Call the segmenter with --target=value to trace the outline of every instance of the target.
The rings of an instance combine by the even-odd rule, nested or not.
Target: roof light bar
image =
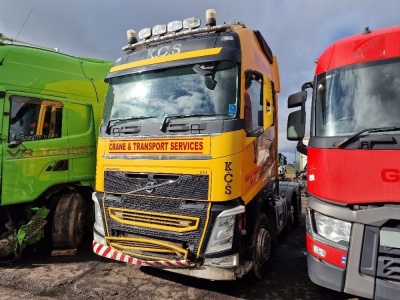
[[[216,26],[216,11],[213,9],[208,9],[206,12],[206,17],[205,15],[206,21],[206,26]]]
[[[186,29],[190,29],[190,30],[194,29],[199,28],[201,24],[201,20],[199,18],[193,17],[192,18],[188,18],[183,21],[183,27]]]
[[[178,32],[183,29],[183,25],[182,21],[173,21],[167,24],[167,31],[170,32]]]
[[[151,28],[145,28],[141,30],[140,30],[138,35],[140,40],[144,40],[148,39],[152,36],[152,32]]]
[[[137,43],[137,39],[135,30],[131,29],[129,29],[128,31],[127,29],[127,34],[128,44],[132,44]]]
[[[127,34],[128,38],[128,45],[122,48],[124,51],[131,50],[145,46],[154,42],[158,42],[170,39],[173,39],[198,33],[216,32],[232,30],[232,26],[227,24],[216,26],[216,12],[213,8],[206,11],[206,27],[200,29],[201,22],[200,18],[194,17],[186,19],[182,21],[172,21],[166,25],[164,24],[157,25],[152,28],[145,28],[139,31],[137,39],[133,30],[128,30]],[[140,42],[136,41],[140,39]]]
[[[167,25],[163,24],[158,25],[154,26],[152,30],[154,36],[155,35],[161,36],[167,33]]]

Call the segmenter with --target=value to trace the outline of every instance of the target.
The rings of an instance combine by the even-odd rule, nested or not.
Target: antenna
[[[17,39],[19,35],[24,27],[32,12],[34,8],[35,7],[32,7],[29,13],[20,29],[15,39]]]
[[[32,7],[29,13],[19,31],[16,37],[16,39],[7,38],[4,34],[0,33],[0,42],[4,41],[8,41],[12,43],[24,44],[30,46],[44,49],[54,51],[54,50],[55,49],[38,46],[21,41],[16,40],[24,27],[32,12],[34,8]],[[0,61],[0,66],[1,66],[11,50],[11,47]]]
[[[35,7],[32,7],[29,13],[19,31],[15,39],[10,38],[6,37],[3,33],[0,33],[0,42],[3,41],[7,41],[11,43],[13,43],[25,45],[37,48],[53,51],[58,52],[58,48],[51,48],[37,45],[22,41],[18,40],[17,39],[28,20],[34,8]],[[4,58],[0,61],[0,65],[1,65],[8,53],[4,56]]]

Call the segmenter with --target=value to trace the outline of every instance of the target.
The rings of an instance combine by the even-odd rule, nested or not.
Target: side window
[[[10,98],[10,102],[11,109],[10,113],[9,142],[16,141],[30,141],[47,139],[60,138],[61,136],[62,120],[62,112],[63,104],[60,102],[27,97],[13,96]]]
[[[252,133],[256,133],[262,127],[258,125],[258,111],[262,110],[262,106],[260,102],[262,95],[262,78],[257,75],[248,73],[246,77],[245,84],[244,98],[245,100],[245,129],[248,134],[252,135]]]

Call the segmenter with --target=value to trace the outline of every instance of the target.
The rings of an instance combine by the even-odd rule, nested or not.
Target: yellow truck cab
[[[299,224],[300,196],[288,185],[284,198],[279,191],[277,156],[278,112],[277,97],[280,87],[277,59],[259,31],[253,31],[241,23],[217,25],[215,10],[207,10],[205,27],[200,28],[200,19],[192,18],[140,30],[138,35],[132,30],[128,30],[128,45],[123,48],[125,53],[110,71],[106,79],[109,84],[98,141],[96,191],[93,195],[95,214],[93,250],[97,255],[129,263],[162,268],[187,275],[215,280],[233,280],[253,270],[257,277],[262,277],[278,234],[291,226]]]

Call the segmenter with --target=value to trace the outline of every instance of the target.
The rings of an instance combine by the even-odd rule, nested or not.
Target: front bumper
[[[130,264],[141,266],[160,268],[167,271],[199,278],[213,280],[235,280],[238,276],[241,269],[236,267],[230,268],[221,268],[209,266],[196,266],[191,264],[189,260],[148,261],[134,258],[134,257],[121,253],[108,246],[99,243],[94,240],[92,244],[93,252],[96,254],[103,257]]]
[[[186,268],[191,266],[189,260],[179,260],[171,261],[173,260],[165,261],[149,261],[138,259],[128,255],[119,252],[106,245],[103,245],[93,240],[92,247],[94,253],[100,256],[118,261],[141,266],[145,266],[161,268]]]

